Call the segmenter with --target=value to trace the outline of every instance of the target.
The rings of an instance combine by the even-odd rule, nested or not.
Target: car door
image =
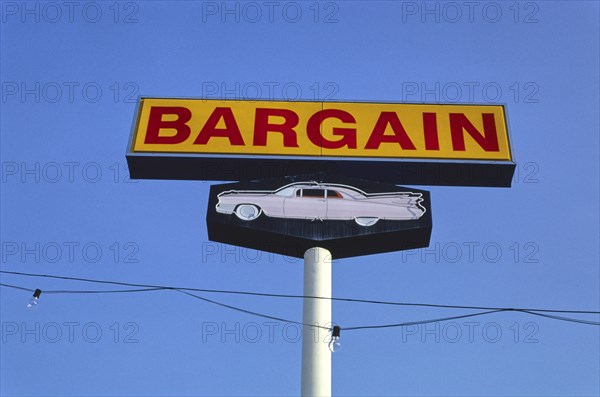
[[[351,208],[348,208],[348,200],[344,199],[343,195],[339,192],[337,190],[327,189],[327,213],[326,215],[327,219],[340,220],[353,219]]]
[[[327,203],[324,189],[316,188],[298,188],[291,197],[287,197],[284,203],[284,217],[289,218],[314,219],[323,219],[326,217],[327,209]]]

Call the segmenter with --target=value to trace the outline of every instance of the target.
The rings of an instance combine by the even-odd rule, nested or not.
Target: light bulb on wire
[[[341,349],[340,336],[341,328],[338,326],[334,326],[332,331],[331,338],[329,342],[329,348],[332,353],[339,351]]]
[[[27,308],[31,310],[33,310],[37,309],[40,296],[42,292],[40,289],[36,289],[32,297],[28,303],[27,304]]]

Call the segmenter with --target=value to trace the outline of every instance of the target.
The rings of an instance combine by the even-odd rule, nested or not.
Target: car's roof
[[[343,192],[347,192],[355,194],[359,194],[365,196],[397,195],[412,195],[417,197],[421,197],[421,193],[407,192],[400,192],[400,191],[380,193],[367,193],[360,189],[353,186],[342,184],[331,183],[323,182],[318,182],[294,182],[275,190],[274,192],[278,192],[290,188],[310,188],[335,189]]]
[[[278,191],[292,187],[297,188],[324,188],[322,189],[329,188],[339,188],[352,190],[357,192],[361,192],[361,190],[351,186],[345,185],[328,183],[312,182],[295,182],[284,186],[276,190]]]
[[[355,187],[347,185],[331,183],[313,182],[295,182],[284,186],[274,191],[277,192],[291,188],[297,188],[320,189],[333,189],[355,195],[359,194],[363,196],[367,196],[368,194],[361,190]]]

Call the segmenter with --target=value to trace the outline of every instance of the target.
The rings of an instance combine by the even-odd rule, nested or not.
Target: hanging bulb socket
[[[333,327],[332,336],[334,338],[339,338],[340,336],[341,331],[341,327],[336,325],[336,326]]]
[[[337,351],[341,348],[340,339],[341,327],[339,326],[334,326],[332,330],[330,342],[329,340],[329,350],[333,353]]]
[[[38,301],[40,297],[42,292],[41,289],[36,289],[33,294],[32,298],[30,300],[27,304],[27,308],[31,309],[32,310],[37,309],[38,303]]]

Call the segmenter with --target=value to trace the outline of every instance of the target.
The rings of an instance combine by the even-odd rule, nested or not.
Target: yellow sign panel
[[[454,105],[334,102],[291,102],[145,98],[141,101],[130,152],[137,153],[215,154],[344,157],[512,161],[504,108],[500,105]]]

